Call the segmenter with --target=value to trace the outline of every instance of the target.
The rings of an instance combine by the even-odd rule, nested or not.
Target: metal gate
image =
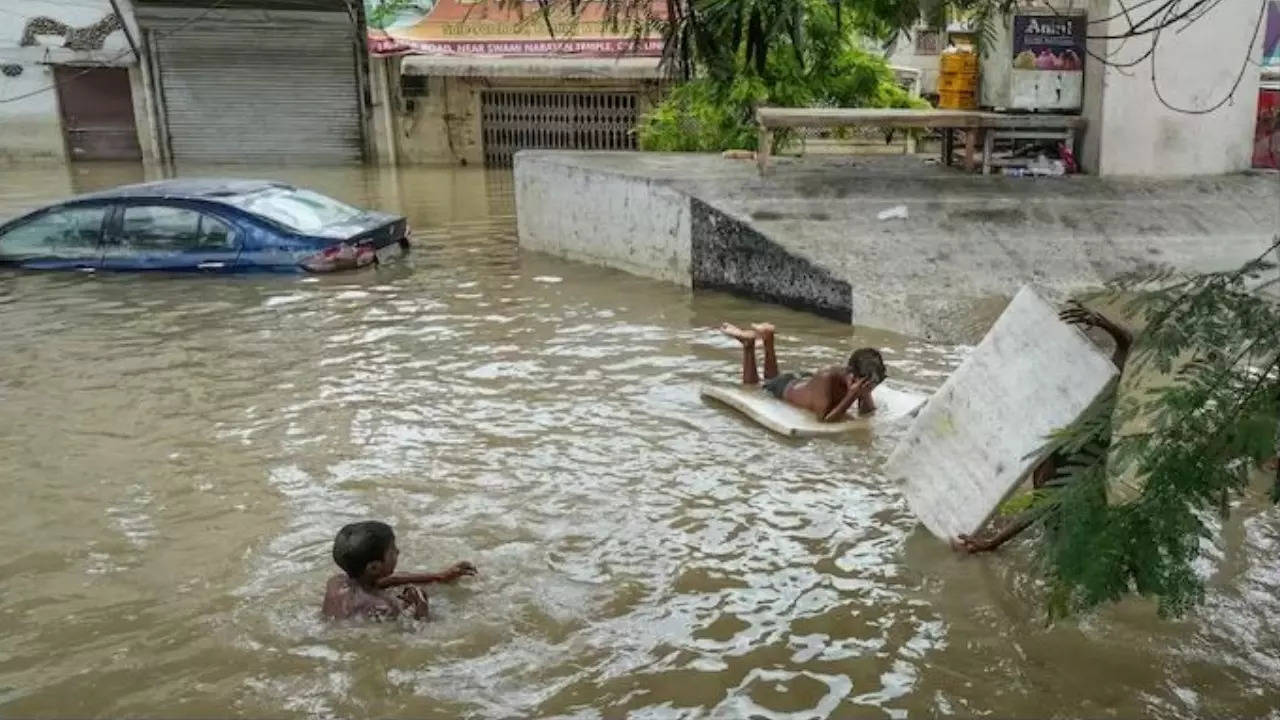
[[[155,8],[142,13],[158,82],[162,140],[176,162],[271,162],[348,163],[361,161],[364,147],[354,25],[345,13],[224,10],[192,22],[188,15],[169,8]]]
[[[635,128],[638,118],[636,93],[619,92],[544,91],[491,90],[482,92],[482,132],[486,166],[510,167],[515,152],[524,149],[630,150],[636,149]]]
[[[71,160],[134,160],[142,158],[133,109],[131,88],[127,70],[123,68],[87,68],[71,66],[55,66],[54,73],[67,149]]]

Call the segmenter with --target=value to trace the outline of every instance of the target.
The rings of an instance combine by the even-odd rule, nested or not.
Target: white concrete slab
[[[1051,432],[1074,421],[1119,375],[1107,354],[1094,345],[1080,330],[1059,320],[1055,309],[1030,286],[1024,286],[973,352],[928,401],[885,465],[886,477],[902,484],[912,511],[935,537],[946,540],[978,531],[1007,496],[1043,458],[1040,449]]]
[[[515,156],[514,175],[519,246],[577,261],[613,267],[647,277],[691,287],[690,198],[663,183],[558,162],[554,156],[522,151]]]
[[[872,392],[877,408],[874,413],[834,423],[821,421],[810,412],[793,406],[774,397],[758,387],[715,385],[707,385],[700,389],[701,396],[719,401],[740,412],[750,419],[778,434],[794,437],[807,437],[840,434],[900,420],[920,408],[926,400],[926,396],[881,385]]]

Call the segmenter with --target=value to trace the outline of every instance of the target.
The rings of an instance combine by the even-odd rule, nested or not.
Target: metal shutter
[[[175,28],[172,22],[156,28],[150,35],[159,81],[168,144],[175,162],[265,162],[348,163],[361,161],[363,144],[353,29],[346,14],[295,13],[309,17],[290,19],[291,12],[255,16],[256,23],[220,23],[213,19]],[[324,22],[315,22],[316,15],[332,17]]]
[[[632,92],[587,91],[487,90],[481,93],[482,132],[486,165],[492,167],[510,167],[515,152],[524,149],[633,150],[637,147],[634,130],[638,121],[637,94]]]

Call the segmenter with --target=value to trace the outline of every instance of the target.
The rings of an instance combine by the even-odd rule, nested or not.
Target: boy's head
[[[346,525],[339,530],[335,539],[332,552],[335,562],[352,578],[358,580],[376,580],[394,573],[398,556],[394,533],[388,524],[377,521],[366,521]]]
[[[861,348],[852,352],[847,363],[847,368],[855,378],[865,378],[871,381],[873,385],[878,385],[886,378],[886,370],[881,353],[873,348]]]

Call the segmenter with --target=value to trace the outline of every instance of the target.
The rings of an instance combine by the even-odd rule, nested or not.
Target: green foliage
[[[692,8],[703,13],[690,31],[705,37],[699,42],[697,56],[704,71],[700,76],[674,89],[642,122],[638,132],[642,149],[674,151],[712,151],[736,148],[755,149],[757,139],[753,118],[755,108],[764,104],[786,107],[815,106],[850,107],[928,107],[926,102],[911,98],[897,83],[884,60],[855,46],[851,27],[840,20],[835,5],[824,0],[794,0],[770,4],[744,0],[707,0],[693,3]],[[873,4],[848,4],[859,9],[869,24]],[[793,136],[779,132],[778,144],[786,144]],[[900,6],[886,0],[885,7]]]
[[[1008,17],[1016,9],[1014,0],[949,0],[945,5],[955,16],[966,20],[971,28],[976,29],[979,51],[985,56],[997,39],[1000,25],[1008,21]]]
[[[1019,492],[1006,499],[997,509],[997,515],[1012,518],[1031,508],[1037,499],[1034,492]]]
[[[675,88],[664,101],[642,119],[637,131],[640,145],[645,150],[694,152],[715,151],[731,148],[755,148],[756,137],[751,118],[751,110],[767,93],[758,79],[745,77],[736,81],[727,89],[707,78],[692,81]]]
[[[1135,398],[1119,404],[1110,392],[1074,424],[1055,434],[1050,443],[1071,460],[1036,498],[1045,512],[1041,559],[1049,584],[1049,611],[1053,618],[1082,611],[1133,592],[1156,599],[1161,615],[1180,615],[1204,597],[1204,585],[1193,564],[1201,554],[1201,543],[1214,537],[1213,513],[1227,514],[1231,497],[1240,495],[1260,462],[1276,453],[1278,409],[1280,405],[1280,309],[1275,301],[1248,289],[1268,270],[1280,242],[1267,253],[1233,272],[1179,275],[1166,271],[1124,277],[1090,299],[1121,302],[1125,312],[1147,323],[1134,346],[1124,382],[1149,391],[1125,394]],[[1129,470],[1144,482],[1137,498],[1123,504],[1107,504],[1107,485]],[[1136,418],[1144,424],[1143,432],[1111,433]],[[1280,500],[1280,476],[1271,498]]]
[[[394,20],[397,14],[416,5],[418,0],[366,0],[366,21],[368,26],[377,29],[384,29]]]

